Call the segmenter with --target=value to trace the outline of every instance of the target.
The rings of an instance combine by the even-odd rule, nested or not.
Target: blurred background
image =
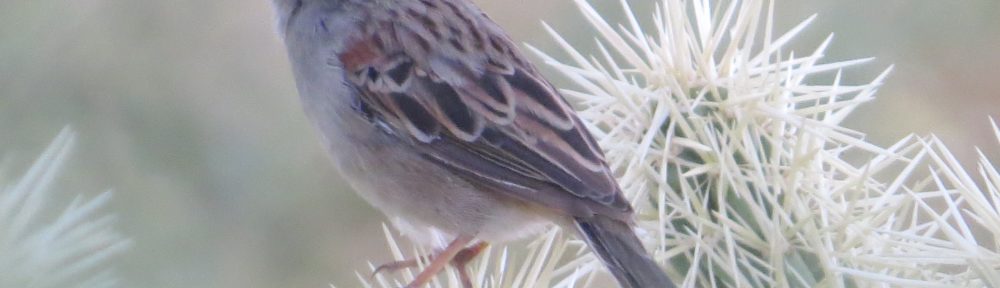
[[[22,171],[65,124],[80,130],[80,144],[58,186],[66,204],[76,192],[91,196],[110,188],[116,191],[113,205],[105,210],[120,216],[119,228],[135,240],[137,246],[114,262],[127,287],[300,287],[357,286],[354,271],[366,269],[368,261],[381,262],[389,259],[381,232],[383,217],[345,188],[327,160],[315,134],[301,112],[284,51],[274,31],[269,1],[221,0],[128,1],[120,0],[0,0],[0,150],[10,171]],[[827,55],[829,61],[877,56],[876,62],[846,72],[848,84],[869,80],[891,64],[896,68],[875,101],[858,110],[847,126],[863,132],[875,143],[887,145],[910,133],[941,135],[964,160],[971,160],[976,145],[997,161],[1000,148],[990,129],[987,116],[1000,117],[1000,0],[943,1],[923,0],[842,1],[778,1],[776,31],[784,31],[816,12],[819,18],[792,47],[800,55],[811,50],[833,31],[837,35]],[[591,48],[593,32],[585,27],[570,0],[479,0],[482,7],[517,39],[562,57],[539,23],[546,20],[573,42]],[[610,19],[620,19],[620,8],[615,1],[595,1]],[[633,0],[643,17],[652,0]]]

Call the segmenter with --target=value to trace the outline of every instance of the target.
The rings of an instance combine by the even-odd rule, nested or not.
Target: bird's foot
[[[458,272],[464,288],[472,288],[473,286],[471,279],[468,275],[466,267],[468,263],[481,253],[488,247],[488,243],[483,242],[479,242],[471,246],[465,247],[463,246],[472,240],[463,237],[459,237],[443,250],[432,255],[428,255],[400,261],[395,261],[383,264],[377,267],[371,275],[372,279],[379,274],[384,272],[393,273],[403,269],[416,268],[420,262],[429,262],[428,266],[411,282],[405,288],[418,288],[429,282],[433,277],[443,269],[446,263],[450,263]]]

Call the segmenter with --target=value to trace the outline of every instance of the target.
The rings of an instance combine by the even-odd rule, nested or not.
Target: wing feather
[[[372,9],[373,13],[360,27],[367,35],[356,39],[338,56],[359,89],[363,102],[398,135],[431,160],[481,185],[578,216],[594,212],[626,219],[631,210],[611,174],[596,143],[560,95],[520,54],[516,47],[498,27],[475,8],[467,4],[443,0],[421,0],[400,8]]]

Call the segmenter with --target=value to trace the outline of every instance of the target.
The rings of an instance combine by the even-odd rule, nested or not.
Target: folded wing
[[[473,7],[459,6],[448,1],[422,0],[402,8],[374,9],[370,19],[359,26],[365,36],[350,41],[346,50],[337,56],[349,74],[349,80],[359,88],[360,102],[372,116],[372,121],[382,121],[391,132],[412,144],[427,158],[454,171],[476,184],[529,201],[560,209],[574,216],[587,216],[597,213],[624,219],[632,212],[609,171],[598,146],[561,96],[522,56],[506,35],[491,21]]]

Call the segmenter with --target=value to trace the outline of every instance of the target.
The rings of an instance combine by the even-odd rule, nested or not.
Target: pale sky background
[[[112,187],[117,193],[107,212],[119,215],[119,230],[134,238],[137,246],[114,262],[127,287],[301,287],[356,286],[354,271],[365,269],[368,261],[381,262],[389,259],[381,232],[383,217],[342,186],[301,111],[283,49],[274,33],[269,1],[221,0],[130,1],[126,0],[0,0],[0,141],[0,148],[12,172],[22,170],[66,123],[80,131],[80,144],[57,188],[64,204],[76,193],[93,195]],[[990,132],[988,116],[1000,118],[1000,1],[984,0],[946,1],[919,0],[778,1],[778,31],[784,31],[816,12],[820,17],[791,48],[806,54],[830,33],[837,33],[827,56],[832,61],[875,56],[877,61],[845,72],[847,82],[861,83],[894,63],[896,69],[874,102],[858,110],[847,126],[867,133],[873,142],[886,145],[910,133],[937,133],[965,159],[972,159],[974,146],[983,147],[993,160],[1000,160],[1000,145]],[[574,43],[589,47],[592,37],[570,0],[479,0],[483,8],[519,41],[531,43],[560,56],[539,23],[545,19]],[[611,18],[621,17],[617,1],[597,1]],[[650,1],[633,0],[641,16],[646,16]]]

